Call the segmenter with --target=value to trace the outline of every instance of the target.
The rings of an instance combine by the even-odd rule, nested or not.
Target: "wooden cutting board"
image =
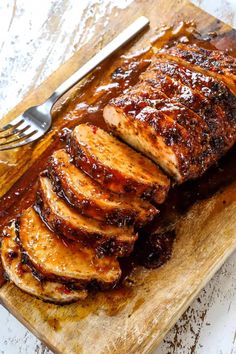
[[[0,298],[5,307],[11,312],[37,336],[56,352],[63,353],[86,353],[92,351],[96,353],[146,353],[153,350],[186,309],[194,298],[228,257],[236,248],[236,183],[233,183],[218,194],[193,206],[184,218],[180,220],[177,226],[177,236],[171,260],[159,269],[153,270],[138,268],[133,271],[132,277],[134,283],[128,287],[90,296],[86,301],[61,307],[51,304],[47,304],[24,293],[8,282],[0,290]],[[167,0],[136,0],[127,10],[116,10],[117,15],[110,14],[110,29],[101,40],[100,35],[103,24],[101,20],[97,25],[96,34],[89,44],[85,46],[60,68],[34,92],[33,92],[4,119],[8,120],[19,114],[27,107],[44,99],[66,78],[114,36],[118,32],[139,15],[145,15],[151,19],[151,29],[134,46],[140,48],[146,45],[147,41],[155,32],[155,28],[163,24],[171,25],[182,20],[186,21],[191,20],[195,22],[200,33],[216,31],[218,35],[218,45],[222,45],[222,49],[236,47],[236,35],[234,30],[186,1]],[[56,129],[33,147],[27,147],[2,154],[0,161],[4,158],[17,162],[10,167],[0,166],[1,195],[3,195],[23,173],[44,151],[52,142]]]

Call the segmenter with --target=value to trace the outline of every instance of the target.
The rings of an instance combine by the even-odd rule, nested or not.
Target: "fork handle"
[[[113,53],[116,51],[129,41],[149,24],[148,18],[141,16],[136,20],[116,37],[94,56],[85,64],[69,78],[57,88],[57,89],[52,95],[49,100],[51,101],[52,105],[65,93],[73,86],[82,79],[88,74],[96,67]]]

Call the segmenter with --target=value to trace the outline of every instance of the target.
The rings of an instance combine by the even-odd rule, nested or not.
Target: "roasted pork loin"
[[[87,290],[77,290],[71,288],[65,284],[44,280],[37,279],[28,265],[23,262],[22,255],[20,248],[16,241],[15,223],[13,222],[11,226],[4,229],[4,237],[2,238],[1,251],[1,259],[7,278],[20,288],[22,290],[31,295],[33,295],[42,300],[59,304],[65,304],[84,299],[87,297]]]
[[[112,136],[103,130],[90,124],[81,124],[74,129],[71,137],[69,151],[74,160],[74,163],[86,173],[105,187],[113,192],[131,194],[147,199],[151,199],[161,204],[165,200],[169,187],[169,180],[152,161],[146,158]]]
[[[123,226],[135,224],[138,228],[151,221],[158,212],[156,208],[147,201],[144,201],[138,198],[132,197],[121,196],[104,189],[104,187],[97,183],[79,169],[75,167],[71,161],[71,157],[67,154],[65,150],[58,150],[51,156],[49,163],[49,173],[53,183],[54,188],[58,195],[62,197],[78,210],[82,214],[95,219],[112,225]]]
[[[236,142],[236,60],[225,53],[214,50],[209,50],[192,45],[179,44],[170,48],[166,47],[155,53],[147,70],[142,73],[137,84],[126,91],[120,96],[111,100],[104,110],[104,118],[114,135],[90,124],[81,124],[75,128],[71,135],[67,150],[58,150],[51,156],[46,173],[39,177],[35,208],[31,207],[26,210],[11,227],[5,229],[2,244],[2,262],[8,277],[21,289],[44,300],[60,303],[65,303],[85,298],[91,284],[105,288],[110,288],[117,284],[121,276],[121,270],[117,257],[127,256],[132,252],[140,227],[152,220],[158,212],[151,202],[161,203],[165,201],[170,185],[169,177],[180,183],[200,176],[226,152]]]
[[[112,100],[104,109],[104,118],[114,133],[129,144],[149,157],[159,165],[172,177],[179,183],[198,177],[205,172],[207,168],[213,164],[234,144],[236,137],[236,99],[233,93],[235,88],[235,59],[216,51],[208,51],[191,46],[178,45],[172,48],[163,49],[155,54],[149,68],[141,75],[138,83],[126,93]],[[204,58],[204,54],[209,56],[209,63]],[[218,59],[218,66],[213,70],[215,64]]]

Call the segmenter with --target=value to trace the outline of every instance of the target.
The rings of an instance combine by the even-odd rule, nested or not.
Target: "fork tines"
[[[33,127],[25,120],[24,120],[23,116],[20,116],[15,119],[1,128],[0,129],[0,150],[12,149],[16,147],[21,146],[25,144],[25,141],[30,142],[28,139],[30,139],[33,135],[37,133],[37,130]]]

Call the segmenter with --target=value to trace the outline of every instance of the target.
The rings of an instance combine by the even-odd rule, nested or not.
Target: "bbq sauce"
[[[121,52],[108,59],[90,75],[84,84],[75,88],[70,96],[61,104],[56,104],[53,113],[53,122],[52,131],[56,132],[49,146],[26,172],[0,200],[0,225],[1,229],[24,210],[35,202],[36,183],[39,173],[47,168],[48,158],[54,151],[65,146],[71,131],[76,125],[86,122],[90,122],[102,128],[107,129],[102,115],[103,109],[110,99],[119,95],[137,82],[140,74],[149,66],[154,51],[165,46],[170,46],[178,42],[191,44],[195,43],[207,49],[223,49],[230,48],[235,39],[228,35],[224,38],[213,33],[207,34],[203,36],[196,31],[195,26],[191,23],[181,23],[176,27],[162,27],[151,42],[151,46],[128,57],[120,56]],[[158,267],[170,258],[172,246],[174,241],[174,230],[176,221],[182,215],[198,200],[207,198],[236,179],[236,148],[232,148],[230,152],[215,166],[211,168],[200,178],[172,188],[166,201],[160,208],[160,213],[153,222],[140,232],[140,237],[131,256],[121,262],[124,280],[135,266],[140,264],[150,268]],[[236,51],[230,50],[230,54],[236,56]]]

